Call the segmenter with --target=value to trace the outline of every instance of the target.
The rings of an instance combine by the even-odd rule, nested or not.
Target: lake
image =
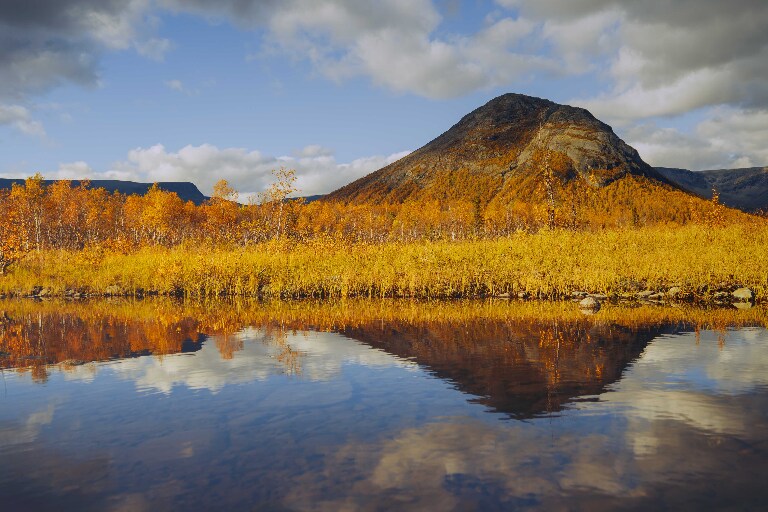
[[[0,301],[0,501],[3,510],[650,510],[768,510],[768,314],[764,309],[732,310],[608,306],[594,315],[585,315],[572,303],[354,301],[339,303],[188,303],[159,300],[70,302]]]

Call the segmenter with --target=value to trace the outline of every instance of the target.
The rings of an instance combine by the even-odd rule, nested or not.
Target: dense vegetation
[[[139,294],[155,293],[197,296],[246,295],[262,297],[342,297],[357,296],[462,297],[521,293],[555,298],[579,290],[617,295],[640,288],[662,290],[674,285],[700,297],[734,284],[750,286],[761,300],[768,290],[768,224],[763,219],[725,208],[715,200],[705,201],[645,179],[629,176],[601,188],[583,186],[578,182],[540,183],[545,201],[536,201],[536,193],[507,203],[435,199],[397,204],[371,205],[285,199],[294,191],[292,171],[281,170],[273,187],[261,196],[240,205],[236,192],[223,181],[217,184],[213,197],[201,206],[183,202],[174,194],[154,188],[144,196],[126,196],[60,182],[45,187],[39,175],[0,194],[0,274],[0,293],[24,295],[41,286],[50,294],[80,293]]]

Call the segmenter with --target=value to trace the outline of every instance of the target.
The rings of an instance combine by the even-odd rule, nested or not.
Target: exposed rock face
[[[603,186],[628,174],[647,177],[669,184],[668,180],[643,161],[636,151],[616,136],[609,126],[601,122],[584,109],[558,104],[551,101],[517,94],[506,94],[492,100],[464,117],[449,130],[418,150],[399,160],[330,194],[328,199],[358,202],[400,201],[415,196],[447,197],[470,199],[478,193],[494,196],[514,181],[522,181],[542,172],[547,150],[551,162],[566,179],[583,178],[594,186]]]
[[[684,169],[658,167],[656,170],[684,189],[705,198],[712,198],[712,188],[718,190],[720,202],[728,206],[747,211],[768,210],[768,167],[760,167],[736,169],[726,169],[699,171],[696,172]]]

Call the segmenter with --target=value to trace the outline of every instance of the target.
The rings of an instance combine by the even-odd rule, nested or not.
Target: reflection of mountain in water
[[[64,370],[82,362],[196,351],[196,357],[156,365],[150,362],[133,372],[143,385],[166,390],[179,383],[217,390],[229,382],[243,382],[274,374],[299,375],[310,380],[332,378],[345,363],[368,365],[410,359],[495,411],[522,418],[559,411],[574,398],[597,395],[622,377],[622,373],[654,337],[663,332],[675,332],[681,319],[664,316],[663,311],[630,310],[588,317],[561,305],[460,304],[422,305],[408,309],[391,304],[362,303],[339,307],[333,304],[308,305],[304,307],[256,304],[251,308],[237,309],[224,303],[197,308],[151,302],[84,303],[80,304],[7,303],[7,313],[0,312],[0,368],[31,368],[34,379],[47,379],[47,365],[63,363]],[[364,344],[352,347],[337,338],[314,336],[305,339],[295,333],[309,329],[343,334]],[[211,350],[200,351],[203,340],[210,336]],[[178,378],[194,374],[195,379]]]
[[[551,321],[537,323],[508,321],[498,322],[480,319],[461,323],[437,323],[419,326],[404,323],[350,327],[342,331],[345,335],[402,358],[409,358],[431,371],[435,376],[452,382],[463,392],[478,396],[477,402],[516,418],[523,418],[561,410],[566,403],[580,396],[596,395],[605,391],[606,386],[619,380],[626,367],[638,357],[650,341],[665,330],[659,327],[634,330],[619,326],[595,324],[589,321],[555,323]]]

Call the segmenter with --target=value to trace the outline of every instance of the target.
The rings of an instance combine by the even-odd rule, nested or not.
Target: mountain
[[[728,206],[746,211],[768,211],[768,167],[758,167],[735,169],[724,169],[700,171],[696,172],[684,169],[657,167],[657,171],[682,188],[705,198],[712,198],[712,188],[718,190],[720,202]]]
[[[447,131],[424,146],[403,158],[331,193],[325,198],[338,201],[382,203],[418,199],[453,199],[488,202],[494,199],[531,196],[536,190],[547,161],[561,183],[582,181],[596,188],[604,187],[628,175],[654,180],[660,184],[673,185],[667,178],[642,160],[636,151],[617,136],[610,127],[598,120],[585,109],[558,104],[548,100],[517,94],[506,94],[496,98],[465,116]]]
[[[88,188],[95,189],[102,188],[111,193],[117,192],[128,195],[144,195],[152,187],[153,183],[140,183],[128,181],[112,180],[91,180]],[[157,185],[162,190],[176,193],[183,201],[191,201],[195,204],[199,205],[207,199],[192,182],[158,182]],[[10,189],[13,183],[21,184],[25,183],[23,179],[6,179],[0,178],[0,190],[5,189]],[[80,183],[79,179],[71,181],[73,187],[78,187]],[[44,180],[45,185],[49,185],[55,182],[53,180]]]

